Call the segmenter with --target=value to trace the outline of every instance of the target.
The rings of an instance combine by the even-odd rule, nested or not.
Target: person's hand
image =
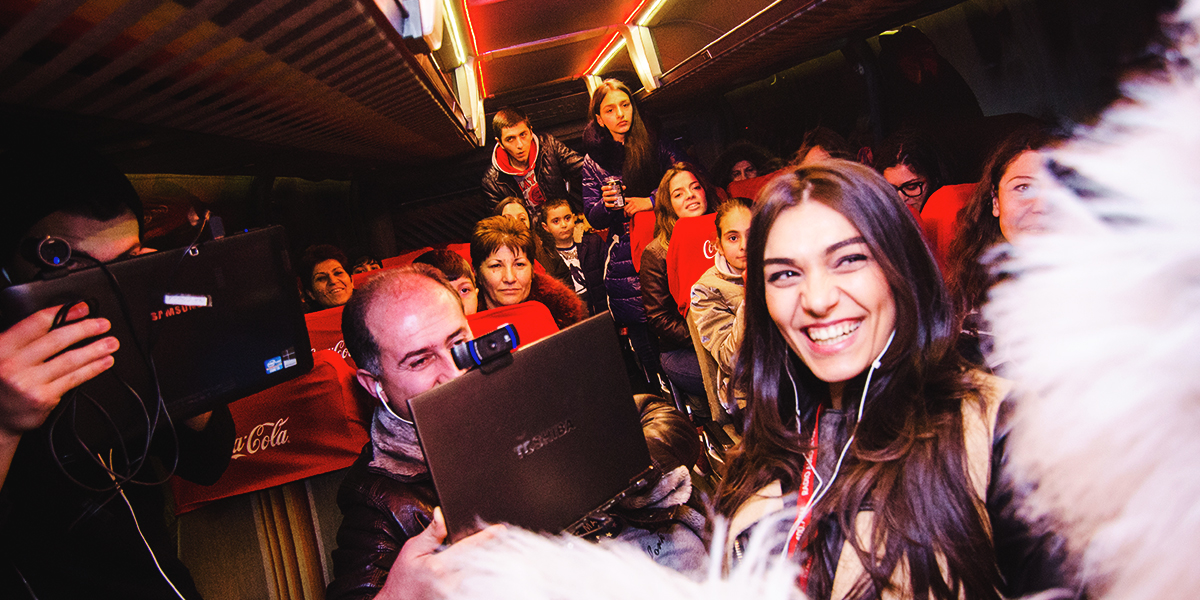
[[[120,347],[117,338],[109,336],[95,341],[84,347],[58,354],[73,344],[108,331],[111,326],[108,320],[100,318],[82,320],[51,331],[54,316],[61,307],[56,306],[44,309],[27,317],[0,335],[0,436],[18,437],[25,432],[39,427],[66,392],[93,378],[114,364],[113,353]],[[84,303],[70,308],[68,322],[87,316],[88,308]]]
[[[448,532],[440,507],[434,509],[433,521],[425,530],[405,543],[391,569],[383,587],[377,596],[378,600],[427,600],[441,597],[443,590],[452,590],[457,584],[457,575],[450,567],[454,557],[461,552],[489,541],[505,529],[503,525],[492,525],[438,552]]]
[[[624,186],[619,184],[606,184],[601,186],[602,196],[602,200],[606,208],[611,211],[619,210],[622,208],[614,204],[623,192]]]
[[[651,198],[647,197],[627,197],[624,210],[627,217],[632,217],[635,213],[651,210],[654,208]]]
[[[198,432],[203,431],[206,427],[212,415],[212,411],[209,411],[188,419],[184,422],[187,427]]]

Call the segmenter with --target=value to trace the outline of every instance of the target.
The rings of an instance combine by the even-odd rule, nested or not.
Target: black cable
[[[113,498],[120,485],[131,483],[141,485],[160,485],[168,481],[178,467],[180,450],[178,435],[162,394],[160,382],[151,352],[158,340],[154,326],[148,327],[145,345],[139,338],[128,300],[117,278],[106,265],[81,252],[77,257],[89,261],[103,272],[115,297],[135,348],[145,366],[153,389],[154,403],[153,412],[135,388],[113,371],[107,373],[124,386],[140,410],[145,430],[140,450],[137,454],[131,453],[125,436],[113,418],[100,402],[77,389],[70,391],[63,399],[62,405],[52,418],[48,437],[51,453],[61,472],[77,486],[97,493],[115,492],[98,506],[97,510]],[[112,485],[99,488],[84,483],[71,474],[56,449],[55,436],[63,414],[71,413],[71,427],[78,448],[110,477]],[[77,405],[81,398],[91,404],[119,441],[118,447],[122,460],[122,468],[118,471],[115,464],[105,464],[79,434],[76,421]],[[166,473],[160,480],[149,482],[134,479],[144,467],[160,425],[160,417],[167,426],[173,450],[171,464]],[[183,263],[197,246],[211,217],[211,212],[207,210],[193,240],[180,254],[179,258],[165,279],[164,289],[170,289]],[[87,303],[82,299],[73,299],[58,310],[52,323],[51,330],[67,325],[67,316],[71,308],[80,303]]]

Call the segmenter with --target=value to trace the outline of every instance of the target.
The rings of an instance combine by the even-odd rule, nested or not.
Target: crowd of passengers
[[[467,257],[449,249],[429,250],[413,262],[437,268],[439,286],[448,283],[461,305],[444,308],[463,332],[463,314],[530,301],[542,302],[561,328],[607,309],[630,342],[645,374],[678,396],[703,399],[714,392],[724,415],[690,416],[732,423],[739,439],[718,489],[703,498],[682,481],[700,453],[687,417],[656,397],[639,397],[649,440],[658,440],[656,462],[675,477],[659,484],[640,504],[663,509],[653,518],[617,506],[618,524],[606,535],[670,552],[649,553],[661,563],[696,576],[712,531],[703,511],[732,520],[727,557],[735,562],[755,524],[783,511],[794,515],[779,533],[782,548],[803,565],[800,585],[814,598],[907,594],[980,598],[1015,595],[1070,585],[1056,539],[1034,536],[1012,512],[1004,458],[1008,383],[992,374],[1004,354],[992,347],[978,310],[990,284],[984,253],[990,248],[1040,231],[1039,187],[1050,181],[1038,151],[1055,140],[1037,123],[1013,128],[995,148],[973,193],[940,200],[959,232],[947,252],[928,243],[921,211],[944,184],[958,183],[928,132],[903,128],[873,147],[855,148],[827,127],[811,130],[787,164],[746,140],[733,144],[707,170],[647,124],[625,84],[606,79],[592,96],[581,156],[548,134],[535,133],[523,112],[505,108],[494,115],[492,163],[481,184],[496,213],[475,225]],[[414,477],[422,460],[402,399],[426,388],[389,385],[386,369],[363,384],[395,411],[377,411],[370,446],[347,478],[340,501],[346,519],[339,539],[331,597],[370,597],[427,555],[405,560],[404,550],[418,531],[440,540],[429,481]],[[388,269],[354,293],[346,257],[330,246],[311,247],[303,260],[307,296],[317,310],[346,303],[346,345],[360,366],[381,364],[366,341],[375,333],[350,334],[387,296],[412,298],[416,287],[432,288],[425,268]],[[667,254],[677,222],[708,216],[714,253],[682,307],[671,292]],[[654,215],[649,240],[638,247],[632,221],[642,211]],[[715,390],[705,390],[700,359],[717,365]],[[823,481],[815,496],[796,493],[803,481]],[[388,310],[433,315],[409,303]],[[388,466],[387,453],[408,460],[407,467]],[[396,330],[387,337],[412,340],[413,331]]]
[[[501,109],[492,121],[496,144],[482,187],[497,213],[474,226],[468,255],[433,249],[406,266],[383,269],[372,256],[351,263],[336,247],[314,245],[298,262],[305,300],[314,311],[343,306],[342,330],[362,388],[378,401],[362,456],[348,471],[337,500],[343,513],[329,598],[421,597],[420,574],[437,573],[446,531],[406,400],[460,375],[449,349],[471,336],[467,314],[534,301],[544,304],[560,328],[609,310],[648,378],[683,396],[718,395],[720,415],[706,415],[731,424],[736,437],[718,486],[708,495],[692,483],[702,450],[695,419],[659,396],[636,396],[648,445],[661,477],[611,510],[612,520],[591,537],[635,543],[663,565],[697,578],[703,570],[717,515],[731,524],[726,547],[712,549],[735,563],[756,523],[779,528],[779,549],[802,566],[797,584],[813,598],[874,597],[999,598],[1072,585],[1055,538],[1033,535],[1010,508],[1014,493],[1004,467],[1008,383],[992,374],[1004,352],[992,348],[978,310],[991,283],[984,254],[1003,241],[1016,244],[1044,227],[1038,191],[1050,179],[1038,151],[1054,141],[1041,127],[1015,129],[996,149],[958,215],[957,236],[943,257],[927,242],[921,212],[952,178],[934,146],[919,130],[900,130],[874,148],[854,148],[828,128],[811,131],[788,165],[752,143],[737,142],[707,170],[650,125],[625,84],[607,79],[592,94],[581,155],[531,125],[518,109]],[[0,501],[6,597],[68,597],[81,588],[113,597],[162,597],[165,591],[120,503],[59,480],[38,430],[63,393],[111,366],[116,340],[108,336],[62,353],[110,326],[74,306],[72,324],[50,330],[57,309],[39,311],[0,334],[0,475],[7,476]],[[101,262],[141,253],[142,205],[126,179],[94,156],[72,158],[82,177],[37,179],[40,202],[21,207],[3,226],[4,277],[19,283],[37,275],[22,249],[25,240],[56,235]],[[224,407],[171,428],[180,452],[180,476],[213,482],[228,462],[234,429]],[[681,221],[711,218],[712,265],[693,283],[682,305],[671,292],[670,247]],[[189,599],[200,595],[168,544],[158,487],[139,487],[131,499],[165,572]],[[39,168],[33,152],[4,160],[15,181],[31,181]],[[654,215],[644,246],[632,237],[634,217],[644,212]],[[701,359],[718,367],[716,390],[705,389]],[[351,275],[376,270],[356,288]],[[490,527],[472,537],[475,543],[495,533]]]

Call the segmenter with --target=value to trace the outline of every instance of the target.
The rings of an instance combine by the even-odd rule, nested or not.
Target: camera
[[[47,236],[42,238],[30,238],[22,241],[20,250],[23,258],[40,268],[60,268],[66,266],[70,261],[73,252],[68,242],[59,238]]]
[[[516,328],[511,324],[504,324],[492,332],[472,340],[457,343],[452,347],[451,352],[457,368],[464,370],[483,365],[497,358],[509,355],[520,343]]]

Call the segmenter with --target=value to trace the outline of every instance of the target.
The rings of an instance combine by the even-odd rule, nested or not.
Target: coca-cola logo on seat
[[[289,419],[285,417],[273,423],[268,422],[257,425],[248,434],[235,438],[232,458],[236,459],[249,456],[259,452],[285,444],[289,442],[288,431],[283,427]]]
[[[706,259],[715,259],[715,257],[717,252],[715,247],[711,240],[705,240],[703,247],[703,252]]]
[[[331,350],[339,354],[342,358],[347,359],[351,358],[349,351],[345,346],[344,340],[340,340],[332,347],[324,349]],[[310,350],[314,353],[318,351],[317,347]]]

